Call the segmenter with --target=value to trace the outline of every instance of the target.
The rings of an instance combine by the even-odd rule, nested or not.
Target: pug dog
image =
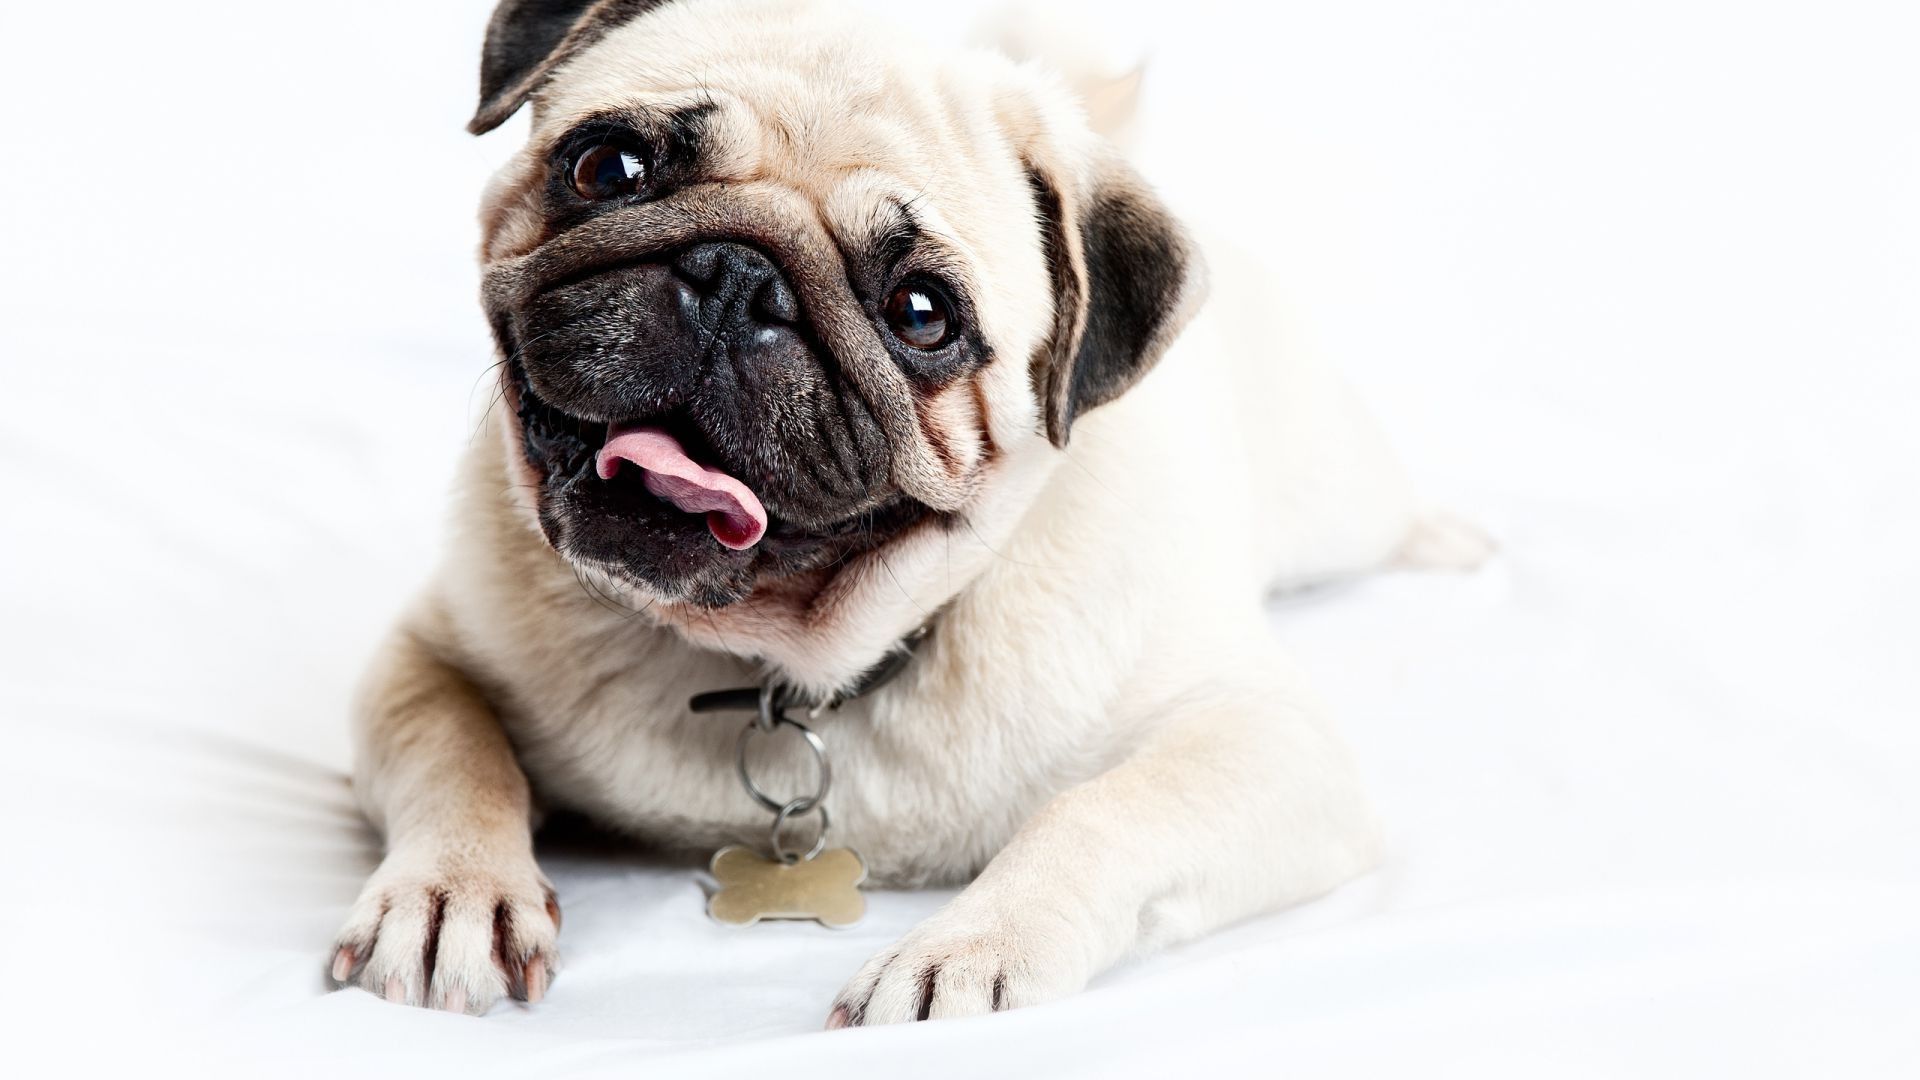
[[[767,833],[768,818],[735,777],[738,719],[693,712],[695,694],[749,685],[812,703],[834,779],[814,828],[860,854],[874,883],[969,883],[948,906],[856,971],[823,1013],[830,1028],[981,1014],[1070,995],[1120,958],[1325,893],[1375,865],[1382,843],[1348,752],[1269,634],[1266,592],[1437,550],[1379,436],[1333,375],[1276,347],[1271,294],[1254,262],[1217,258],[1211,302],[1199,246],[1138,174],[1090,128],[1072,88],[1042,71],[814,0],[503,0],[486,34],[475,134],[531,108],[530,136],[483,197],[482,301],[497,343],[500,399],[464,461],[444,564],[374,662],[356,705],[356,788],[387,849],[336,941],[331,975],[397,1002],[478,1014],[505,996],[539,1002],[555,974],[560,908],[532,847],[538,814],[571,810],[663,851],[699,853]],[[752,768],[767,791],[813,789],[812,759],[768,751]]]

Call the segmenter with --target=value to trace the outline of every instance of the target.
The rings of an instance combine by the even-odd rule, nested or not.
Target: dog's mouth
[[[639,469],[644,490],[686,514],[703,516],[713,537],[723,546],[736,552],[753,548],[767,532],[768,516],[762,502],[750,487],[722,469],[696,461],[682,440],[661,423],[630,421],[610,425],[605,442],[595,456],[596,472],[601,481],[613,481],[627,464]]]
[[[730,466],[684,408],[608,422],[572,415],[537,394],[524,368],[513,362],[507,372],[507,401],[518,424],[523,453],[539,478],[539,517],[543,531],[563,555],[711,607],[744,598],[758,575],[789,573],[825,565],[881,544],[933,512],[922,504],[897,495],[814,527],[788,519],[744,471]]]
[[[763,541],[770,524],[768,512],[753,488],[718,465],[719,456],[684,411],[673,410],[646,417],[607,422],[577,417],[550,403],[535,391],[525,370],[516,364],[511,372],[511,391],[527,458],[548,479],[596,493],[607,507],[627,517],[671,519],[674,514],[704,523],[711,536],[729,551],[748,551]]]

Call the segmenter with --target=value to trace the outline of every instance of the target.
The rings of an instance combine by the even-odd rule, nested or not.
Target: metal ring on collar
[[[745,726],[737,742],[736,761],[738,774],[748,793],[762,807],[777,814],[785,813],[789,816],[806,813],[822,802],[828,793],[831,781],[831,768],[826,747],[823,740],[807,726],[781,714],[775,723],[787,725],[798,731],[812,751],[818,768],[819,778],[813,795],[796,798],[784,804],[769,795],[755,783],[749,771],[747,760],[747,747],[753,736],[762,730],[756,721]]]
[[[804,800],[796,799],[779,808],[770,829],[770,841],[774,856],[783,863],[792,864],[813,859],[824,850],[831,821],[825,806],[816,802],[803,809],[800,805]],[[820,825],[814,842],[804,855],[795,855],[785,848],[781,836],[783,826],[792,818],[805,815],[809,809],[817,809],[820,817]]]
[[[784,716],[783,707],[780,701],[781,689],[779,684],[770,679],[760,685],[757,714],[753,725],[763,732],[770,732]]]

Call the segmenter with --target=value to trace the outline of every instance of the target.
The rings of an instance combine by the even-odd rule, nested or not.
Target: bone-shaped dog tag
[[[728,925],[748,926],[762,919],[813,919],[833,929],[853,926],[864,915],[865,901],[858,887],[867,875],[865,865],[856,853],[846,848],[829,849],[810,859],[789,863],[764,857],[747,848],[736,845],[721,849],[713,857],[710,869],[720,887],[709,900],[709,915]]]

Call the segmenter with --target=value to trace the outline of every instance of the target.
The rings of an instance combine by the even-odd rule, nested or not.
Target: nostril
[[[681,302],[699,323],[724,317],[747,318],[763,323],[795,324],[801,319],[801,304],[775,262],[762,251],[737,243],[716,240],[687,248],[671,256],[671,270],[680,283]]]
[[[784,281],[777,277],[769,277],[755,296],[752,312],[763,321],[792,324],[798,322],[800,315],[797,299]]]
[[[710,243],[696,246],[680,253],[674,260],[673,266],[681,275],[695,284],[711,286],[719,276],[722,244]]]

